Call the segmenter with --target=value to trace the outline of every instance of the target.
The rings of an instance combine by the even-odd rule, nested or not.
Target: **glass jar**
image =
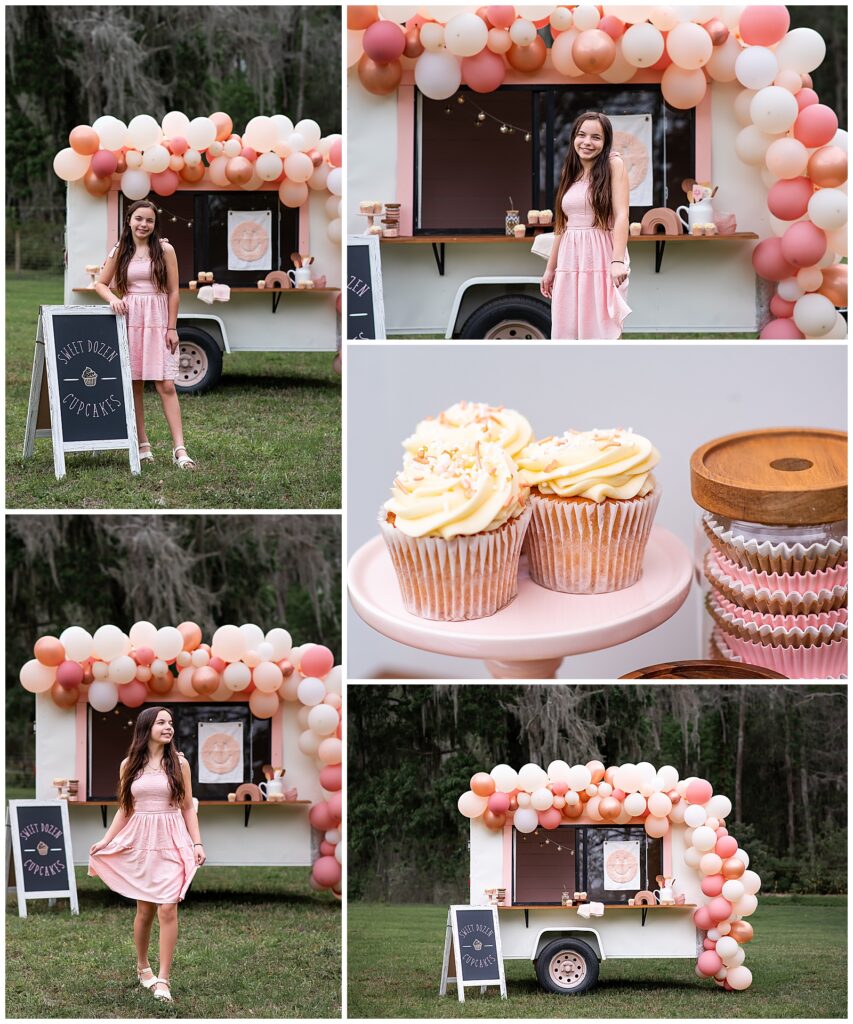
[[[692,495],[703,510],[695,532],[695,567],[703,598],[701,632],[703,653],[708,657],[770,669],[792,679],[840,678],[847,676],[847,536],[846,433],[817,430],[769,430],[733,435],[705,444],[691,456]]]
[[[516,210],[507,210],[505,216],[505,234],[510,237],[514,237],[514,230],[516,225],[520,224],[520,211]]]

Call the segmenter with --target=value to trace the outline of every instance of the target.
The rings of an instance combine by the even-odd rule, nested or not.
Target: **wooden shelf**
[[[311,806],[311,801],[305,800],[277,801],[255,801],[247,800],[239,801],[217,800],[198,800],[199,809],[211,806],[226,806],[244,809],[244,827],[248,827],[251,812],[255,807],[268,806],[280,806],[284,807]],[[107,823],[107,807],[118,807],[118,801],[113,800],[93,801],[81,801],[68,801],[70,806],[99,807],[101,811],[102,821],[105,828]]]
[[[662,910],[697,909],[697,904],[653,905],[645,906],[639,905],[631,906],[627,904],[604,904],[605,910],[617,909],[636,910]],[[577,910],[578,906],[587,904],[579,904],[569,907],[552,904],[545,905],[527,904],[515,904],[511,905],[498,905],[498,909],[517,910]]]

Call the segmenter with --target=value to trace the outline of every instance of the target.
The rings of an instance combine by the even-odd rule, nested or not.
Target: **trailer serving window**
[[[514,879],[513,902],[517,904],[560,905],[563,892],[586,891],[589,899],[610,904],[625,903],[640,890],[654,888],[655,877],[663,872],[663,840],[649,837],[642,826],[581,826],[565,825],[553,830],[537,829],[531,834],[514,833]]]
[[[289,254],[299,249],[299,211],[282,206],[277,191],[188,191],[177,192],[165,198],[152,193],[149,197],[160,211],[162,233],[175,248],[178,261],[180,286],[187,287],[200,271],[212,271],[216,282],[235,287],[252,287],[271,270],[277,270],[290,265]],[[229,212],[257,212],[259,221],[270,224],[269,254],[268,265],[263,269],[229,269]],[[121,224],[128,201],[122,196]]]
[[[642,186],[634,190],[629,218],[636,222],[651,208],[682,203],[681,181],[695,176],[695,110],[680,111],[665,104],[658,84],[599,87],[561,84],[531,87],[507,85],[483,96],[463,87],[456,96],[444,101],[432,101],[417,92],[415,128],[415,233],[441,233],[504,234],[504,216],[510,199],[524,218],[528,209],[552,209],[574,118],[588,110],[598,110],[613,118],[617,139],[616,149],[648,144],[652,154]],[[642,161],[633,162],[633,186],[642,170]]]

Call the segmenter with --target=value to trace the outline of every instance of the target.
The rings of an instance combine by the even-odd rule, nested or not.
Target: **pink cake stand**
[[[554,678],[564,657],[597,651],[632,640],[668,620],[684,603],[691,584],[692,562],[686,546],[667,530],[653,526],[646,552],[643,575],[637,584],[622,591],[600,595],[570,595],[553,592],[530,581],[524,556],[520,565],[518,595],[508,606],[488,618],[459,622],[432,621],[409,614],[403,606],[395,572],[382,537],[377,536],[356,551],[349,564],[348,586],[351,603],[361,618],[380,633],[402,644],[443,655],[483,659],[493,678],[534,679]]]

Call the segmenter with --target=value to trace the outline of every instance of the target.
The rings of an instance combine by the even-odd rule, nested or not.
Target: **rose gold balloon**
[[[599,804],[599,812],[604,819],[611,820],[615,820],[621,812],[622,806],[614,797],[609,796],[602,799]]]
[[[175,681],[175,677],[170,673],[163,677],[153,676],[148,682],[148,687],[151,692],[161,696],[168,694],[171,690]]]
[[[512,45],[506,54],[507,61],[513,68],[524,73],[533,73],[543,66],[547,57],[547,49],[543,40],[540,36],[536,36],[533,42],[527,46]]]
[[[91,660],[89,661],[83,665],[84,672],[82,686],[89,686],[94,680]]]
[[[243,157],[238,156],[229,159],[225,167],[225,175],[232,184],[242,185],[248,183],[251,179],[253,174],[253,170],[251,162]]]
[[[57,637],[47,635],[40,638],[34,645],[34,657],[42,664],[51,667],[56,667],[62,663],[66,658],[63,645]]]
[[[185,164],[179,173],[180,177],[185,181],[189,183],[198,183],[203,179],[206,169],[205,164],[201,163],[193,167]]]
[[[754,930],[752,926],[749,922],[741,920],[732,922],[729,935],[741,944],[745,944],[751,941],[754,935]]]
[[[51,697],[56,705],[61,708],[67,709],[75,706],[78,700],[80,690],[76,687],[69,689],[62,687],[59,683],[54,683],[50,691]]]
[[[209,667],[200,667],[195,670],[192,679],[192,685],[194,690],[199,694],[203,696],[208,696],[215,692],[218,687],[220,682],[220,678],[219,674]]]
[[[509,810],[514,813],[518,808],[517,796],[514,794],[510,796],[510,805]]]
[[[807,167],[807,175],[816,186],[824,188],[832,188],[840,186],[848,179],[848,160],[847,153],[838,146],[828,145],[816,150],[809,159]]]
[[[307,151],[307,154],[312,161],[313,166],[316,168],[320,166],[323,162],[323,156],[315,147]]]
[[[703,26],[711,38],[713,46],[716,47],[725,43],[729,36],[729,29],[719,18],[713,18]]]
[[[841,308],[847,306],[848,296],[848,266],[844,264],[837,264],[822,269],[823,281],[817,292],[830,300],[834,306]]]
[[[584,765],[590,772],[592,776],[591,783],[598,784],[605,778],[605,766],[600,760],[591,760]]]
[[[667,794],[674,805],[681,800],[681,796],[676,789],[671,789]]]
[[[496,813],[487,808],[483,814],[483,821],[488,828],[495,830],[502,829],[506,822],[507,817],[506,813]]]
[[[288,659],[284,658],[277,662],[277,664],[282,673],[283,678],[286,679],[290,677],[294,672],[294,668]]]
[[[405,35],[405,46],[403,55],[410,58],[417,58],[423,53],[425,49],[419,38],[419,28],[413,27],[406,30]]]
[[[746,868],[744,862],[736,857],[732,857],[723,861],[722,870],[722,874],[727,880],[736,879],[742,876]]]
[[[375,95],[383,96],[392,93],[398,86],[402,77],[402,66],[399,59],[383,65],[375,62],[367,54],[363,54],[357,65],[358,76],[365,89]]]
[[[609,68],[614,62],[616,58],[616,44],[610,35],[598,29],[591,29],[581,32],[576,38],[572,47],[572,57],[579,70],[589,74],[599,74]]]
[[[577,804],[573,805],[566,804],[562,809],[562,814],[565,819],[573,819],[579,817],[583,812],[583,802],[578,802]]]
[[[83,178],[83,182],[86,189],[92,196],[99,197],[106,195],[110,190],[112,184],[112,180],[111,176],[100,178],[90,169],[85,174]]]

